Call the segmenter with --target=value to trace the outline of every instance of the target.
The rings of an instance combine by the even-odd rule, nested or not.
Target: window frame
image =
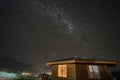
[[[100,78],[100,73],[99,66],[95,65],[87,65],[87,67],[88,77],[94,79],[100,79],[101,77]]]

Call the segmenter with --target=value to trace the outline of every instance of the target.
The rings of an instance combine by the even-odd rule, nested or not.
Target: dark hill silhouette
[[[47,71],[49,71],[49,69],[45,67],[38,65],[40,66],[31,65],[25,64],[14,59],[6,56],[7,57],[0,57],[0,72],[1,70],[6,71],[19,72],[23,72],[21,71],[25,72],[23,71],[28,72],[33,72],[37,73]]]
[[[28,68],[29,67],[31,66],[26,64],[25,64],[14,59],[6,56],[4,57],[0,57],[0,68],[3,68],[1,69],[6,68],[10,70],[10,71],[14,71],[14,72],[18,71],[22,71]]]
[[[5,56],[7,57],[0,57],[0,66],[13,65],[19,66],[22,65],[26,65],[12,58]],[[6,65],[6,63],[7,63],[7,64]]]

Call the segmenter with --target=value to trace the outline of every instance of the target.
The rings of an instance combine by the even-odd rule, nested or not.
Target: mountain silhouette
[[[10,70],[11,71],[15,72],[18,71],[22,71],[28,68],[29,67],[31,66],[26,64],[25,64],[14,59],[6,56],[4,57],[0,57],[0,67],[1,69],[5,68]]]
[[[14,59],[10,57],[6,56],[4,57],[0,57],[0,71],[3,70],[13,72],[31,72],[38,73],[48,71],[50,70],[45,67],[39,65],[35,66],[37,65],[31,65],[25,64]]]

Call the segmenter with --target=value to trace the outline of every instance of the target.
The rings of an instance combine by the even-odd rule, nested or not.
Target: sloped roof
[[[109,60],[100,60],[94,59],[90,59],[83,57],[73,57],[71,58],[67,58],[54,61],[47,62],[46,64],[49,66],[61,64],[86,64],[90,65],[88,64],[99,65],[103,65],[114,66],[119,63],[117,61]]]

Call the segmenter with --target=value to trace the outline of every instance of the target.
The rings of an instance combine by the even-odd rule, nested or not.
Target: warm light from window
[[[67,65],[58,65],[58,76],[61,77],[67,77]]]

